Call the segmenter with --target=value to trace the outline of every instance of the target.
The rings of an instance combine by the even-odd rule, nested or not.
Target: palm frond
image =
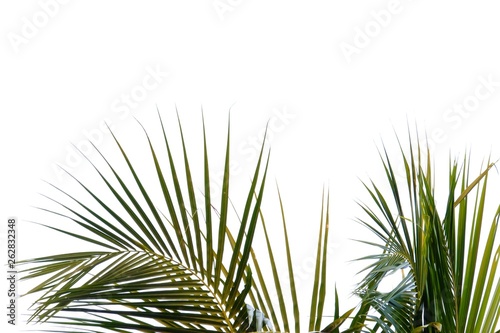
[[[494,163],[489,163],[473,181],[469,180],[469,160],[466,156],[462,165],[457,161],[451,162],[449,168],[449,183],[446,204],[440,211],[437,204],[430,152],[419,145],[414,149],[410,135],[410,150],[408,155],[401,146],[401,159],[405,169],[404,182],[399,181],[392,166],[395,162],[391,160],[385,148],[381,157],[390,191],[386,193],[373,183],[365,186],[373,201],[373,208],[366,204],[360,204],[368,218],[358,220],[377,237],[378,241],[364,241],[380,250],[376,253],[360,259],[372,261],[366,268],[366,275],[359,285],[357,291],[364,301],[359,312],[352,324],[361,323],[370,318],[376,318],[374,331],[393,332],[409,332],[424,329],[434,332],[493,332],[500,315],[497,304],[499,276],[497,269],[499,243],[497,233],[500,207],[488,226],[484,221],[488,174]],[[406,275],[392,291],[384,293],[378,291],[380,283],[389,275],[403,269]],[[489,228],[488,239],[481,239],[481,235]],[[378,312],[379,316],[369,315],[370,308]],[[469,198],[475,194],[475,199]]]
[[[202,176],[204,184],[204,204],[198,205],[195,193],[195,186],[181,124],[178,119],[181,138],[183,177],[175,161],[161,116],[159,117],[164,139],[164,149],[156,147],[143,127],[152,164],[140,165],[130,157],[116,136],[112,135],[129,175],[122,174],[115,162],[111,163],[96,147],[107,168],[99,167],[89,159],[100,181],[112,196],[106,197],[92,189],[94,183],[81,181],[71,176],[89,197],[76,197],[67,191],[57,188],[63,198],[48,198],[59,205],[59,209],[41,209],[71,221],[70,226],[47,225],[49,228],[106,250],[100,251],[62,254],[26,260],[23,280],[42,279],[28,294],[39,295],[30,321],[55,323],[75,328],[80,327],[95,331],[127,332],[133,330],[155,332],[225,331],[230,332],[243,331],[251,326],[245,304],[252,287],[252,274],[248,264],[251,256],[253,237],[258,222],[264,191],[269,156],[265,157],[263,145],[249,188],[242,221],[237,221],[236,233],[238,237],[229,260],[225,254],[225,246],[229,243],[230,221],[235,220],[229,209],[230,151],[230,134],[228,128],[223,186],[220,195],[221,203],[214,215],[215,205],[210,195],[210,176],[206,134],[203,124],[204,162]],[[149,188],[144,176],[149,174],[156,175],[158,189]],[[162,156],[169,162],[164,166],[160,161]],[[161,193],[160,201],[150,193]]]

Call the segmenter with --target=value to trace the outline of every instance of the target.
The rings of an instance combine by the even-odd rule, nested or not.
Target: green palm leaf
[[[179,121],[182,143],[184,179],[180,177],[160,116],[164,139],[164,149],[156,148],[144,128],[152,163],[147,170],[139,168],[116,137],[112,134],[129,174],[120,174],[118,167],[99,152],[108,169],[99,167],[89,159],[96,172],[99,180],[111,194],[111,198],[103,199],[103,195],[92,189],[92,182],[87,184],[71,176],[89,197],[76,197],[64,190],[56,188],[63,198],[48,198],[59,205],[60,209],[41,209],[47,212],[61,216],[72,222],[72,229],[48,224],[47,227],[104,249],[99,251],[64,254],[26,260],[23,279],[43,279],[28,294],[39,295],[30,321],[49,322],[72,327],[81,327],[93,332],[128,332],[133,330],[151,332],[225,331],[230,332],[243,331],[250,327],[246,304],[252,285],[252,274],[248,264],[251,256],[253,236],[258,223],[268,164],[263,162],[263,146],[249,187],[243,218],[235,229],[238,238],[232,249],[234,254],[228,260],[224,254],[226,245],[230,243],[229,221],[235,218],[229,209],[229,182],[230,140],[228,131],[225,161],[224,182],[221,193],[220,209],[216,210],[210,196],[210,176],[206,135],[204,131],[204,162],[202,178],[205,185],[204,210],[199,208],[195,194],[195,187],[181,125]],[[156,174],[162,199],[152,197],[153,189],[143,180],[144,172]],[[168,158],[168,165],[162,165],[159,158],[162,154]]]
[[[494,164],[489,163],[473,181],[469,180],[469,164],[467,156],[462,164],[450,162],[447,200],[443,209],[438,207],[435,191],[430,152],[417,145],[415,151],[410,139],[410,149],[407,155],[401,146],[401,159],[405,169],[405,182],[398,181],[393,168],[393,162],[385,150],[381,157],[389,188],[386,194],[374,183],[365,186],[373,201],[373,208],[365,204],[360,204],[368,218],[358,220],[378,237],[378,242],[365,242],[377,248],[380,252],[360,259],[372,261],[365,269],[368,273],[358,287],[357,292],[364,300],[361,309],[351,325],[363,323],[369,319],[376,321],[372,331],[397,332],[421,331],[425,328],[430,332],[493,332],[500,317],[500,310],[497,301],[500,297],[499,276],[497,269],[499,245],[497,234],[500,207],[490,220],[489,227],[484,220],[488,174]],[[392,291],[383,293],[378,291],[379,285],[387,276],[404,269],[404,277]],[[378,312],[378,316],[369,313],[370,308]],[[482,239],[484,232],[488,232],[487,239]]]
[[[88,197],[78,196],[52,185],[63,198],[46,197],[59,208],[40,210],[62,217],[81,230],[53,225],[46,227],[106,250],[63,254],[26,260],[23,280],[42,279],[28,294],[39,295],[30,322],[49,322],[71,328],[65,331],[110,332],[142,331],[147,332],[171,332],[212,331],[238,332],[284,327],[288,332],[292,326],[288,305],[280,295],[290,295],[295,332],[300,332],[300,315],[291,254],[282,199],[278,191],[288,270],[285,274],[279,272],[264,218],[261,210],[269,157],[264,158],[264,145],[261,150],[247,193],[241,218],[231,214],[229,194],[230,176],[230,139],[228,134],[219,209],[215,208],[211,195],[207,140],[203,123],[203,165],[204,199],[200,206],[197,201],[194,182],[181,123],[178,117],[181,140],[183,168],[177,167],[161,117],[159,118],[163,133],[163,148],[156,147],[143,127],[152,163],[147,170],[138,167],[113,133],[113,137],[128,173],[124,173],[116,162],[112,163],[98,151],[107,168],[97,167],[94,161],[87,159],[96,172],[97,178],[111,195],[109,199],[93,188],[93,182],[86,183],[69,174]],[[314,327],[320,328],[325,303],[327,250],[329,223],[328,198],[321,214],[316,275],[321,281],[313,290]],[[267,258],[272,279],[267,278],[260,265],[266,260],[258,260],[252,245],[259,221],[266,239]],[[161,196],[159,200],[151,194],[155,192],[142,177],[144,172],[155,175]],[[338,316],[339,302],[335,301],[335,321],[329,327],[337,331],[348,315]],[[236,217],[237,227],[233,230],[228,226]],[[162,155],[169,161],[165,166],[160,162]],[[278,295],[278,307],[275,306],[274,294]]]

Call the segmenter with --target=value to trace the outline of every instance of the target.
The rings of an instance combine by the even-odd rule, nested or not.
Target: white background
[[[498,112],[500,104],[500,55],[498,5],[495,1],[264,1],[260,0],[182,1],[2,1],[0,5],[1,39],[0,83],[1,135],[1,218],[19,217],[19,258],[76,249],[66,239],[24,221],[51,222],[31,206],[47,203],[37,194],[49,191],[44,180],[63,187],[72,182],[54,166],[60,165],[91,182],[97,177],[73,150],[71,143],[85,150],[87,137],[93,138],[101,150],[112,155],[117,151],[102,124],[106,120],[134,156],[145,152],[143,132],[133,117],[158,134],[157,105],[173,138],[177,137],[176,106],[194,154],[199,153],[201,112],[203,106],[215,172],[220,170],[229,109],[231,113],[235,189],[247,185],[254,161],[255,145],[269,119],[272,152],[266,208],[272,218],[278,209],[274,180],[280,185],[291,230],[297,269],[312,275],[310,261],[314,253],[323,186],[330,186],[332,212],[330,289],[337,282],[345,310],[357,300],[348,297],[356,279],[356,266],[345,261],[368,253],[348,239],[358,237],[361,231],[352,220],[361,215],[354,200],[367,198],[359,181],[382,176],[377,150],[382,139],[395,155],[395,131],[405,140],[407,124],[416,125],[430,137],[434,155],[439,162],[436,169],[446,171],[448,155],[456,156],[471,148],[476,167],[491,153],[494,160],[500,157]],[[304,287],[303,321],[308,317],[308,287]],[[133,107],[125,107],[122,97],[136,93]],[[156,81],[147,78],[152,70],[160,73]],[[6,226],[2,226],[2,241],[4,245]],[[496,173],[492,180],[498,186],[500,181]],[[140,88],[145,79],[150,90]],[[446,187],[446,180],[436,182]],[[305,277],[304,286],[311,282]]]

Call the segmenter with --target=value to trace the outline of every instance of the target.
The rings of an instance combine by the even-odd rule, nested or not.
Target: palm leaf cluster
[[[272,244],[261,209],[269,158],[263,145],[248,187],[242,213],[236,214],[230,196],[230,131],[228,126],[222,188],[217,195],[212,195],[208,145],[203,124],[203,168],[201,173],[204,186],[200,189],[196,187],[179,119],[181,164],[177,164],[161,117],[159,117],[163,135],[160,146],[153,142],[144,128],[144,141],[151,163],[136,163],[113,133],[113,137],[121,157],[121,163],[111,162],[98,150],[104,168],[89,159],[98,180],[83,181],[70,174],[84,195],[76,195],[52,185],[59,195],[46,197],[56,205],[56,209],[40,208],[71,223],[64,226],[49,224],[45,226],[95,246],[99,250],[61,254],[26,260],[23,280],[39,279],[36,286],[27,293],[38,296],[29,321],[62,325],[65,332],[249,332],[271,329],[300,332],[299,304],[294,280],[293,263],[282,201],[280,197],[284,243],[278,256],[286,255],[286,273],[280,272]],[[314,286],[313,291],[310,330],[320,330],[326,287],[326,249],[328,236],[329,206],[326,200],[321,215],[316,277],[321,283]],[[264,257],[260,259],[252,245],[259,224],[265,236]],[[336,333],[348,315],[339,316],[337,299],[335,320],[326,331]],[[143,179],[149,175],[155,175],[154,189]],[[93,188],[96,182],[103,185],[107,194]],[[202,202],[196,197],[197,191],[202,192]],[[159,198],[152,195],[156,191],[161,194]],[[292,307],[284,299],[291,298]]]
[[[282,221],[267,221],[261,209],[270,157],[263,144],[248,187],[236,189],[244,194],[241,212],[230,198],[231,182],[231,143],[229,125],[223,163],[224,169],[220,191],[213,192],[207,138],[203,121],[202,169],[193,173],[180,121],[179,126],[181,159],[174,154],[161,117],[162,139],[154,143],[145,129],[143,138],[149,164],[129,155],[113,133],[121,161],[111,162],[99,151],[101,167],[95,161],[87,159],[95,171],[95,180],[81,180],[70,174],[81,193],[77,194],[51,185],[58,195],[47,197],[55,207],[41,209],[66,221],[65,225],[43,224],[52,229],[92,246],[96,249],[24,260],[24,280],[37,280],[36,286],[27,292],[38,296],[29,321],[59,325],[63,332],[257,332],[265,330],[299,333],[303,324],[311,331],[329,333],[370,332],[402,332],[493,333],[500,320],[500,282],[498,268],[500,246],[497,235],[500,207],[496,207],[491,214],[486,205],[488,176],[494,165],[489,162],[476,178],[470,176],[470,159],[450,162],[444,206],[436,192],[430,152],[414,145],[410,136],[409,154],[400,146],[404,175],[401,182],[385,148],[380,154],[387,182],[385,188],[374,183],[364,184],[372,203],[360,205],[366,215],[360,222],[376,236],[376,240],[360,240],[375,248],[375,253],[359,259],[371,262],[363,271],[367,273],[354,293],[361,298],[360,307],[342,312],[336,289],[333,301],[327,299],[330,278],[327,271],[330,222],[329,193],[324,193],[321,205],[311,300],[306,323],[302,322],[301,302],[297,294],[291,244],[288,233],[284,205],[278,188],[278,206]],[[401,274],[400,282],[385,291],[382,285],[391,274]],[[269,226],[282,228],[282,237],[276,237]],[[263,237],[257,249],[254,243],[256,237]],[[200,178],[203,184],[200,189],[195,185]],[[152,183],[145,180],[151,175],[155,176]],[[328,325],[322,323],[327,315],[329,319]]]
[[[435,187],[430,152],[412,144],[410,136],[410,151],[406,154],[400,144],[404,172],[403,181],[399,180],[394,168],[395,162],[390,159],[385,148],[381,155],[387,181],[387,192],[373,182],[365,185],[373,201],[371,205],[361,204],[367,218],[358,220],[377,237],[378,241],[364,241],[375,248],[377,253],[361,258],[371,263],[365,268],[366,274],[356,292],[363,300],[361,308],[352,323],[373,323],[369,332],[424,332],[471,333],[494,332],[500,317],[500,280],[497,268],[500,255],[500,247],[497,235],[500,207],[487,215],[487,193],[488,175],[494,164],[489,162],[477,177],[470,177],[470,159],[466,156],[461,164],[457,161],[450,162],[448,183],[444,204],[439,208]],[[387,292],[379,287],[390,274],[402,274],[400,282]]]

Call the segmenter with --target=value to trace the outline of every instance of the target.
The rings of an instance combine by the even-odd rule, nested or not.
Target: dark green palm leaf
[[[215,208],[210,196],[210,177],[206,137],[204,132],[204,169],[202,178],[205,185],[204,211],[200,210],[196,201],[195,186],[179,119],[182,143],[184,179],[180,178],[160,116],[164,139],[164,150],[155,147],[146,131],[145,135],[153,163],[147,170],[138,167],[114,135],[114,139],[129,173],[126,178],[118,172],[116,167],[99,152],[108,169],[98,167],[90,160],[100,180],[111,195],[111,199],[105,199],[92,189],[92,183],[86,184],[72,176],[87,194],[89,198],[78,198],[66,191],[58,189],[64,198],[49,198],[60,206],[61,210],[41,208],[45,211],[65,218],[82,231],[51,225],[46,225],[52,229],[107,250],[56,255],[24,261],[24,279],[43,279],[28,294],[39,295],[30,321],[56,323],[61,325],[86,328],[92,332],[103,331],[128,332],[134,330],[148,332],[226,331],[233,332],[244,330],[252,324],[247,321],[246,301],[252,287],[252,275],[248,265],[252,250],[251,246],[258,221],[263,197],[267,163],[263,164],[263,147],[249,188],[243,218],[236,230],[238,238],[229,261],[224,255],[225,244],[229,242],[229,220],[234,218],[229,210],[229,161],[230,141],[228,132],[225,162],[224,183],[221,195],[221,205],[217,212],[218,220],[215,224],[212,212]],[[151,196],[152,191],[143,179],[143,172],[157,174],[157,184],[163,197],[159,200]],[[159,158],[162,154],[168,158],[168,165],[162,165]],[[130,175],[133,182],[125,181]]]
[[[364,242],[376,247],[380,252],[361,259],[372,261],[366,268],[367,274],[356,290],[363,300],[361,310],[355,317],[352,325],[363,323],[370,318],[376,322],[373,331],[396,332],[418,332],[425,328],[430,332],[468,333],[473,332],[493,332],[500,318],[500,309],[498,305],[500,280],[497,269],[499,246],[497,231],[500,209],[495,213],[488,226],[484,220],[488,174],[494,164],[488,163],[485,169],[473,180],[469,180],[469,164],[467,156],[463,165],[456,162],[450,162],[448,196],[444,209],[438,208],[429,150],[422,150],[419,144],[414,151],[410,136],[410,151],[407,155],[401,146],[402,159],[405,169],[405,182],[400,182],[395,175],[393,164],[386,151],[381,156],[390,191],[386,194],[373,183],[366,187],[373,201],[374,209],[365,204],[361,206],[369,218],[359,220],[378,238],[378,242]],[[383,293],[378,291],[379,284],[388,276],[400,270],[404,270],[404,277],[392,291]],[[378,316],[369,313],[370,308],[378,312]],[[489,229],[486,240],[480,237]]]

